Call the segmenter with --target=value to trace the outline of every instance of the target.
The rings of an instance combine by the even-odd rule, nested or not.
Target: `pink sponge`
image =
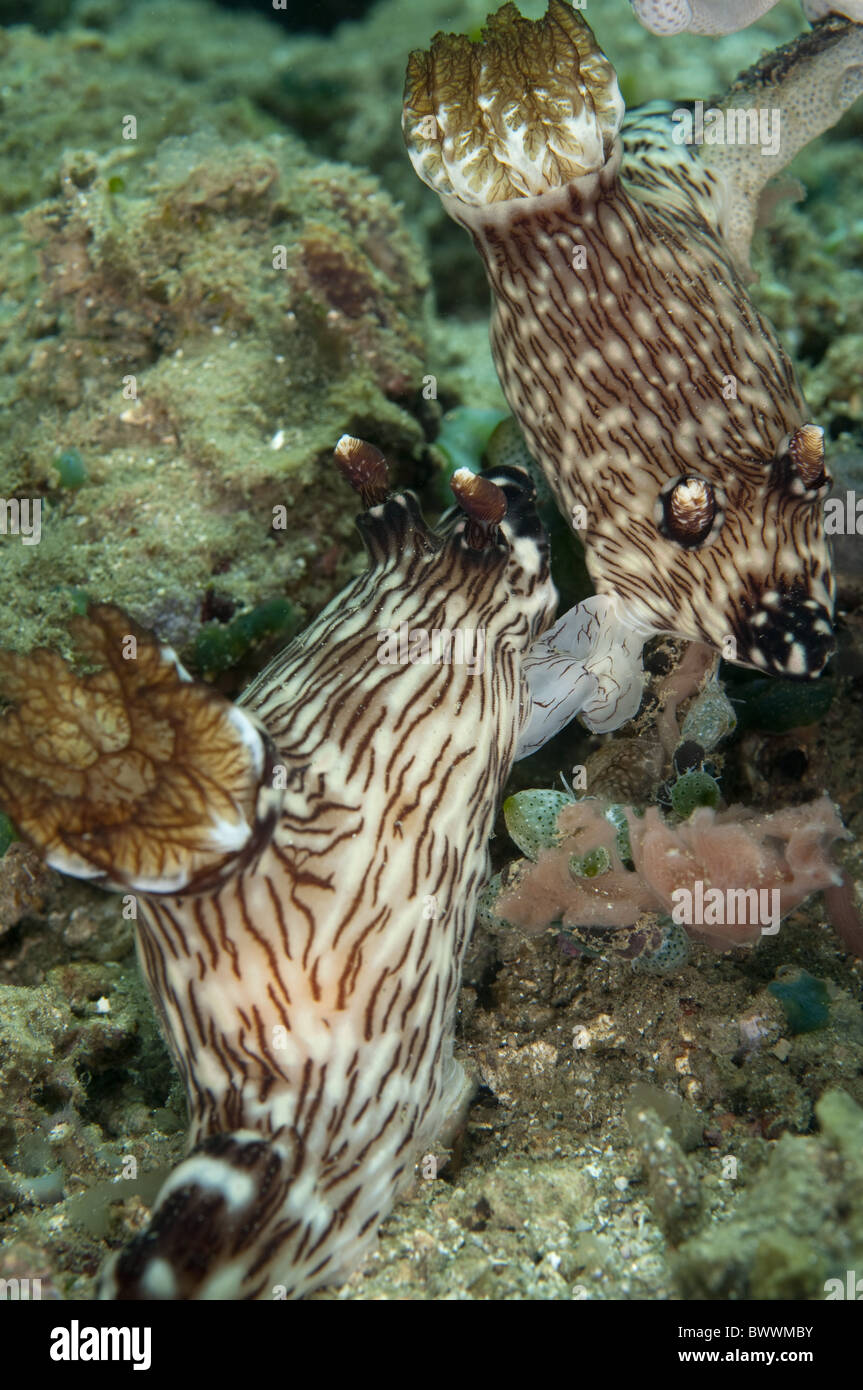
[[[589,798],[563,806],[557,821],[558,845],[539,852],[536,863],[522,862],[499,895],[493,910],[498,916],[535,933],[555,923],[567,927],[621,928],[634,924],[643,911],[667,911],[693,935],[718,949],[754,944],[765,931],[771,933],[785,915],[816,891],[827,890],[830,907],[841,898],[842,911],[833,913],[837,929],[849,948],[863,954],[863,932],[855,911],[847,912],[847,885],[830,852],[835,840],[850,838],[828,796],[809,803],[765,815],[738,805],[719,812],[702,806],[681,824],[668,824],[655,806],[642,817],[628,807],[625,813],[634,869],[623,862],[620,835],[603,802]],[[608,867],[589,876],[577,868],[599,852]]]

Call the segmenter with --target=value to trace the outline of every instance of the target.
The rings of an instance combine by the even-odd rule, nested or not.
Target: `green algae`
[[[783,978],[772,981],[766,988],[778,1000],[786,1017],[790,1031],[794,1034],[811,1032],[825,1026],[828,1021],[830,1012],[830,997],[825,983],[802,969],[786,973]]]
[[[758,729],[783,734],[795,728],[820,723],[829,710],[836,693],[836,682],[829,676],[823,676],[816,681],[804,682],[786,680],[776,677],[750,677],[736,671],[728,684],[741,730]]]
[[[120,167],[111,177],[122,177],[128,160],[151,158],[160,142],[172,133],[207,127],[226,139],[258,138],[280,127],[255,101],[269,82],[276,83],[290,60],[289,51],[270,25],[250,15],[239,19],[199,0],[155,0],[144,9],[131,6],[126,13],[108,10],[97,27],[72,24],[65,30],[41,34],[24,25],[0,32],[0,52],[4,68],[4,120],[0,134],[0,211],[23,209],[50,195],[58,186],[58,156],[73,143],[97,153],[109,152]],[[122,119],[130,110],[137,118],[134,141],[122,139]]]
[[[4,856],[10,844],[17,840],[18,836],[13,823],[9,817],[4,813],[0,811],[0,857]]]
[[[227,624],[207,623],[199,630],[191,650],[190,664],[194,672],[205,680],[211,681],[241,661],[255,645],[268,638],[277,638],[285,645],[296,632],[299,624],[295,607],[285,600],[276,598],[263,603],[250,612],[239,615]]]
[[[87,477],[87,471],[80,450],[72,448],[61,451],[54,461],[54,467],[58,474],[60,486],[71,490],[76,490],[85,484]]]
[[[444,465],[436,482],[439,502],[442,508],[452,504],[452,496],[448,488],[449,480],[457,469],[464,467],[476,472],[481,468],[483,456],[495,430],[507,416],[498,410],[469,407],[459,407],[446,413],[443,417],[440,431],[435,441],[435,449],[443,455]]]

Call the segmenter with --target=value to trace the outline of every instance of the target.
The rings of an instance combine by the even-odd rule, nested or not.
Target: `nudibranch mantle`
[[[455,1003],[477,896],[488,875],[487,846],[502,789],[531,713],[523,659],[554,616],[556,598],[530,480],[515,468],[453,478],[458,507],[432,532],[411,493],[388,494],[382,455],[348,436],[337,447],[337,462],[366,505],[358,521],[371,563],[257,678],[235,706],[188,678],[171,653],[117,609],[98,605],[74,630],[93,673],[80,675],[51,653],[0,654],[0,682],[12,706],[0,721],[0,796],[18,826],[58,867],[137,895],[139,959],[186,1090],[191,1117],[190,1152],[162,1188],[148,1229],[111,1260],[102,1280],[104,1297],[154,1299],[296,1297],[343,1276],[356,1264],[425,1149],[435,1141],[465,1092],[464,1074],[453,1053]],[[464,648],[480,660],[383,659],[382,633],[483,634]]]
[[[489,18],[481,42],[440,34],[408,64],[403,125],[409,152],[419,176],[438,192],[449,214],[470,231],[483,258],[493,294],[492,349],[505,395],[562,511],[578,527],[597,594],[615,598],[617,617],[633,627],[712,643],[731,660],[797,678],[818,675],[831,653],[834,586],[820,509],[829,486],[821,434],[811,422],[791,363],[743,285],[749,239],[762,186],[806,140],[836,120],[863,82],[863,28],[834,18],[761,64],[733,87],[728,106],[769,105],[788,115],[779,158],[770,160],[757,147],[715,146],[704,152],[677,140],[672,110],[649,107],[625,119],[614,72],[584,21],[564,0],[550,0],[545,18],[527,22],[510,3]]]

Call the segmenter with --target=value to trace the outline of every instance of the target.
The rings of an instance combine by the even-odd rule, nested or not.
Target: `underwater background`
[[[69,655],[68,620],[91,600],[116,603],[172,645],[194,675],[231,697],[363,567],[353,496],[329,460],[343,433],[374,441],[432,518],[448,505],[447,477],[461,464],[477,469],[507,410],[488,348],[489,295],[479,256],[411,169],[399,125],[406,60],[439,29],[478,34],[489,0],[287,0],[286,6],[48,0],[24,6],[0,1],[0,394],[0,496],[42,500],[39,544],[0,536],[0,646],[24,652],[43,645]],[[800,685],[721,665],[724,723],[706,734],[703,691],[689,689],[676,712],[684,738],[709,750],[699,795],[767,814],[830,795],[850,836],[833,850],[849,888],[842,936],[815,894],[754,946],[720,950],[657,927],[644,953],[551,923],[530,935],[484,906],[468,954],[457,1027],[457,1051],[478,1082],[464,1132],[388,1219],[372,1252],[348,1282],[316,1299],[822,1299],[826,1280],[863,1267],[863,967],[852,947],[862,885],[863,533],[836,537],[838,652],[820,681]],[[116,898],[48,870],[3,818],[0,866],[0,1279],[42,1279],[42,1297],[90,1298],[104,1257],[143,1228],[158,1186],[185,1150],[185,1100],[135,963],[133,927]],[[863,495],[863,107],[860,103],[790,166],[806,197],[779,203],[754,241],[752,295],[795,362],[812,416],[824,428],[837,496]],[[613,802],[685,815],[684,763],[674,761],[658,730],[686,644],[657,638],[647,650],[648,689],[638,721],[603,739],[574,724],[514,771],[491,849],[496,872],[557,842],[547,817],[569,802],[572,768],[587,767],[590,790]],[[585,14],[616,70],[627,107],[655,99],[706,99],[806,23],[795,0],[784,0],[750,28],[718,38],[649,35],[624,0],[590,0]],[[549,507],[554,573],[565,607],[592,592],[577,544]],[[288,507],[289,527],[273,529],[273,505]],[[516,797],[533,789],[554,794],[535,804]],[[522,13],[537,18],[545,4],[521,0]],[[523,807],[541,807],[525,829]]]

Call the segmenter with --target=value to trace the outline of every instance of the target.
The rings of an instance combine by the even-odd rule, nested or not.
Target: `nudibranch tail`
[[[22,833],[33,842],[53,868],[109,886],[156,893],[206,889],[260,851],[274,829],[279,802],[272,789],[272,745],[256,721],[205,686],[191,680],[171,651],[114,606],[100,603],[69,624],[82,661],[97,670],[80,675],[48,649],[25,655],[0,651],[0,692],[12,706],[0,721],[0,797]]]
[[[529,23],[508,4],[490,21],[480,42],[437,36],[428,55],[413,54],[408,74],[404,125],[411,159],[453,218],[469,230],[483,258],[494,300],[490,339],[501,384],[531,453],[581,540],[595,589],[635,633],[651,630],[711,644],[730,660],[787,677],[818,676],[831,654],[834,585],[821,508],[828,475],[816,456],[821,434],[809,416],[792,365],[767,321],[756,311],[743,284],[733,229],[750,184],[732,171],[766,166],[759,146],[737,144],[734,160],[706,161],[670,108],[639,111],[622,122],[614,72],[581,16],[562,0],[551,0],[545,19]],[[783,59],[762,67],[777,80],[763,89],[793,96],[792,144],[823,126],[825,107],[815,89],[822,71],[849,96],[859,76],[853,61],[861,35],[831,19],[818,37],[793,48],[785,86]]]
[[[104,1297],[160,1299],[296,1297],[345,1275],[356,1264],[425,1152],[464,1102],[467,1082],[452,1050],[461,966],[479,894],[489,872],[487,842],[531,703],[523,663],[556,608],[546,544],[528,475],[507,467],[456,481],[457,506],[432,530],[411,493],[387,490],[386,463],[374,446],[353,438],[340,440],[335,462],[366,505],[357,522],[370,557],[368,565],[258,677],[235,706],[189,681],[167,650],[113,609],[98,607],[78,630],[98,673],[81,677],[47,653],[0,660],[14,709],[0,719],[0,748],[7,757],[0,785],[15,819],[62,868],[137,890],[139,960],[186,1090],[190,1114],[189,1155],[163,1188],[149,1227],[112,1261],[101,1286]],[[121,642],[136,638],[137,661],[124,662]],[[207,858],[214,840],[223,853],[213,865]],[[229,823],[239,830],[225,859]]]
[[[209,1301],[233,1297],[246,1269],[254,1275],[254,1260],[249,1259],[249,1248],[259,1241],[266,1250],[266,1239],[278,1225],[291,1181],[301,1167],[294,1137],[280,1134],[266,1138],[254,1131],[244,1130],[233,1133],[217,1133],[204,1138],[176,1168],[161,1188],[148,1228],[108,1260],[99,1278],[99,1298],[126,1301],[188,1301],[200,1297],[203,1282]],[[274,1287],[269,1294],[276,1298],[281,1291]]]

